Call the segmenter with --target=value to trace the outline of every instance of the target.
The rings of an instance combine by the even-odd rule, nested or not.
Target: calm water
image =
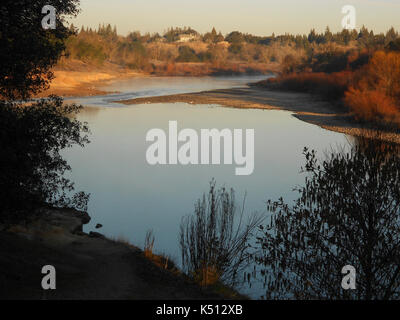
[[[122,237],[139,246],[143,245],[147,229],[153,229],[156,238],[155,247],[158,252],[169,254],[179,263],[180,259],[178,243],[179,224],[182,217],[193,212],[194,203],[208,188],[211,179],[215,178],[218,185],[235,188],[237,200],[241,201],[247,191],[246,212],[265,212],[265,202],[269,199],[277,199],[282,196],[288,200],[294,199],[293,187],[303,183],[304,177],[299,171],[304,162],[302,151],[305,146],[317,150],[321,156],[324,151],[339,146],[348,145],[348,140],[344,135],[328,131],[296,119],[289,112],[233,109],[210,105],[195,106],[181,103],[171,104],[153,104],[126,106],[109,103],[116,98],[164,94],[241,86],[252,78],[192,79],[153,78],[149,79],[138,79],[122,82],[119,89],[122,93],[113,97],[101,97],[76,99],[89,106],[79,116],[80,120],[88,122],[92,131],[91,143],[84,148],[74,148],[67,151],[65,155],[72,167],[72,176],[77,188],[92,193],[88,209],[92,219],[85,231],[93,230],[97,223],[103,224],[102,233],[115,238]],[[191,128],[198,130],[205,128],[232,128],[255,129],[255,170],[251,176],[234,176],[236,165],[162,166],[149,166],[144,155],[149,145],[145,140],[147,131],[154,128],[161,128],[168,132],[168,120],[178,120],[178,129]],[[249,293],[254,297],[259,297],[259,288],[254,287]]]
[[[154,77],[134,78],[116,81],[109,85],[99,88],[99,89],[118,93],[105,96],[74,98],[71,100],[78,101],[85,105],[114,107],[119,105],[111,102],[121,100],[125,100],[134,98],[156,96],[204,91],[216,89],[223,89],[235,87],[244,87],[246,83],[264,80],[267,76],[238,76],[236,77],[159,77]]]

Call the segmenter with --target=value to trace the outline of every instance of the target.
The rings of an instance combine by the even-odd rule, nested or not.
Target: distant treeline
[[[182,28],[171,28],[162,34],[142,34],[138,31],[132,32],[125,36],[118,35],[116,27],[102,24],[96,29],[82,27],[78,32],[72,24],[70,29],[75,31],[75,35],[70,37],[67,42],[67,58],[62,60],[63,64],[70,59],[75,59],[93,64],[100,65],[106,61],[132,69],[151,73],[164,74],[225,71],[242,72],[276,70],[291,56],[298,61],[306,59],[320,52],[333,51],[345,51],[350,48],[359,50],[371,48],[384,48],[390,45],[394,46],[399,34],[392,28],[385,33],[375,34],[364,27],[359,31],[352,31],[344,30],[333,34],[328,28],[321,34],[312,29],[308,35],[296,35],[288,34],[276,36],[275,34],[263,37],[234,31],[224,36],[214,28],[209,32],[202,34],[188,27]],[[194,66],[180,64],[204,63],[207,67],[200,70]]]
[[[334,45],[325,46],[321,45],[304,56],[286,55],[280,66],[281,72],[278,77],[260,82],[258,85],[272,89],[280,89],[318,94],[330,100],[339,102],[353,113],[355,118],[381,127],[400,127],[400,39],[398,33],[392,28],[385,34],[375,35],[363,27],[356,37],[356,32],[352,32],[356,40],[352,40],[347,46],[341,47]]]

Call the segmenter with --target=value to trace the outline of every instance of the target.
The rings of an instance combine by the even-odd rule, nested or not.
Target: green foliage
[[[198,56],[199,61],[204,62],[211,62],[216,60],[216,57],[213,51],[214,50],[207,50],[207,51],[199,53]]]
[[[234,31],[232,32],[226,36],[225,40],[230,43],[233,44],[239,44],[245,41],[243,34],[237,31]]]
[[[400,52],[400,39],[396,39],[396,40],[390,42],[386,47],[386,49],[387,49],[391,51],[395,51]]]
[[[210,43],[214,43],[214,44],[219,42],[224,41],[224,36],[219,31],[218,35],[215,28],[213,28],[211,32],[204,34],[203,39],[204,42]]]
[[[200,61],[198,56],[197,56],[195,51],[191,48],[187,46],[180,46],[178,50],[179,50],[179,55],[176,59],[176,62],[198,62]]]
[[[111,40],[115,40],[117,37],[117,32],[116,27],[115,25],[113,29],[110,24],[107,24],[106,27],[103,23],[103,25],[99,26],[97,32],[97,34],[103,37],[103,38],[107,38]]]
[[[164,33],[164,38],[165,38],[167,42],[175,42],[179,40],[181,34],[182,35],[189,35],[191,34],[198,35],[198,32],[193,29],[189,27],[190,28],[184,27],[186,28],[182,28],[176,27],[178,28],[171,28],[167,30],[168,31]]]
[[[157,34],[142,34],[138,31],[131,32],[125,37],[116,35],[116,29],[104,24],[99,26],[97,30],[83,27],[78,35],[71,37],[67,44],[69,57],[82,60],[88,62],[101,63],[105,60],[135,69],[152,72],[156,68],[153,60],[169,65],[180,62],[211,62],[220,66],[239,61],[250,63],[257,62],[266,63],[271,62],[282,63],[286,55],[292,55],[295,59],[295,65],[289,68],[298,71],[302,71],[309,67],[316,72],[338,72],[344,70],[348,67],[360,66],[368,61],[359,59],[354,65],[348,64],[349,51],[358,50],[374,51],[376,49],[388,47],[391,42],[394,49],[394,44],[399,34],[392,28],[385,34],[375,34],[364,27],[360,32],[345,30],[333,34],[328,26],[322,34],[313,29],[309,34],[298,35],[286,34],[282,35],[260,36],[233,31],[225,37],[214,28],[203,35],[190,28],[170,28],[161,36]],[[197,43],[187,48],[183,48],[179,43],[182,35],[194,35],[209,46],[208,50],[204,51],[204,44]],[[218,43],[224,40],[230,43],[230,47]]]
[[[89,61],[95,61],[99,63],[102,63],[107,57],[107,56],[103,51],[102,47],[98,45],[97,46],[93,44],[86,42],[83,40],[78,40],[76,44],[76,49],[75,56],[79,59],[86,62]]]
[[[322,52],[314,55],[312,60],[310,66],[313,72],[321,72],[330,73],[343,71],[347,69],[348,65],[348,60],[349,52],[344,52],[340,51],[330,50],[331,51]]]
[[[114,55],[114,59],[116,59],[121,65],[125,65],[132,69],[139,69],[144,70],[148,64],[148,60],[146,54],[146,50],[142,43],[138,41],[132,41],[128,42],[119,42],[117,46],[116,54]]]

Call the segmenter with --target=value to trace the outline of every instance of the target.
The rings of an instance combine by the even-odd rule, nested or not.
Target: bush
[[[349,52],[334,51],[330,50],[329,51],[320,53],[314,56],[311,66],[313,72],[320,72],[327,73],[340,72],[346,70],[348,66],[348,58]]]
[[[76,45],[75,50],[76,50],[75,55],[77,58],[81,60],[86,62],[93,61],[98,63],[102,63],[107,57],[107,55],[105,54],[100,46],[96,46],[83,40],[79,40]]]
[[[271,86],[280,89],[318,94],[328,99],[334,100],[342,98],[352,80],[352,72],[344,71],[346,72],[341,72],[329,74],[323,73],[308,73],[306,72],[283,75],[277,78],[271,78],[263,85]]]
[[[199,57],[197,56],[195,51],[191,48],[187,46],[182,46],[180,47],[179,48],[179,55],[176,59],[176,62],[199,62]]]
[[[400,207],[400,160],[398,147],[382,143],[376,140],[359,140],[358,144],[349,153],[339,152],[331,152],[324,161],[318,161],[314,151],[303,150],[306,159],[305,172],[308,174],[304,186],[299,189],[300,196],[291,207],[282,200],[268,202],[268,209],[272,212],[267,225],[259,229],[263,234],[258,239],[260,253],[256,255],[257,262],[261,265],[268,299],[354,299],[367,300],[400,299]],[[356,290],[344,290],[341,286],[343,276],[340,271],[349,264],[356,269]]]
[[[384,123],[389,124],[400,123],[400,116],[398,107],[397,107],[393,98],[389,97],[381,91],[377,90],[365,90],[363,91],[351,88],[345,93],[345,103],[349,106],[351,111],[353,111],[357,120],[363,120],[375,123]]]
[[[243,45],[240,43],[231,43],[231,44],[228,49],[229,52],[236,55],[241,53],[243,49]]]
[[[252,232],[262,220],[259,216],[254,215],[249,219],[248,224],[242,225],[243,213],[243,208],[239,216],[237,213],[234,194],[233,190],[228,191],[224,188],[217,190],[215,186],[215,181],[210,182],[210,189],[207,199],[204,195],[202,200],[198,200],[195,206],[195,212],[193,216],[185,217],[182,221],[180,228],[180,243],[182,258],[182,264],[185,271],[197,282],[203,286],[214,284],[218,281],[226,281],[234,285],[238,272],[248,265],[249,261],[248,248],[248,242]]]
[[[377,123],[391,124],[400,125],[400,53],[394,52],[388,52],[378,51],[373,55],[368,64],[355,73],[353,84],[346,93],[345,98],[345,102],[355,114],[356,118]]]

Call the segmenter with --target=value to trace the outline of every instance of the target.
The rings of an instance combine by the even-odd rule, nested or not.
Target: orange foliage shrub
[[[376,122],[393,123],[400,124],[400,53],[378,51],[373,56],[367,65],[356,73],[354,78],[354,82],[345,95],[345,102],[354,113],[356,118],[369,121]]]
[[[384,92],[377,90],[365,90],[363,91],[351,88],[345,94],[345,102],[355,114],[356,119],[374,122],[385,122],[387,123],[398,122],[399,114],[399,110],[396,105],[394,99],[388,96]]]
[[[400,99],[400,53],[394,52],[387,52],[379,51],[374,54],[368,65],[368,72],[369,76],[368,78],[373,86],[377,87],[379,90],[383,90],[388,96],[398,99]]]

